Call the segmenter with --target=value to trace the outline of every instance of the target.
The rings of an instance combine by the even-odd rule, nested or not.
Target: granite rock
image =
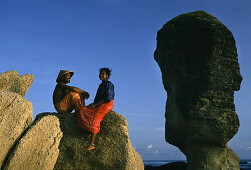
[[[28,127],[33,121],[33,115],[32,104],[26,99],[20,95],[16,93],[12,92],[4,91],[0,89],[0,151],[1,149],[0,156],[0,168],[4,163],[4,159],[5,161],[6,157],[11,150],[15,143],[19,139],[21,135]]]
[[[99,169],[106,170],[110,169],[131,170],[131,169],[138,170],[144,170],[144,165],[142,159],[133,147],[130,141],[128,133],[128,127],[126,119],[122,116],[114,112],[109,112],[104,118],[101,123],[101,129],[96,138],[95,145],[95,149],[90,151],[86,151],[83,149],[89,145],[90,138],[86,137],[86,133],[84,130],[77,126],[77,122],[75,118],[75,114],[68,113],[64,114],[50,113],[42,113],[37,115],[36,119],[39,119],[44,116],[50,115],[54,115],[59,119],[60,123],[60,127],[63,133],[63,136],[60,142],[59,149],[59,156],[55,165],[54,169],[61,169],[59,170],[68,169],[66,170],[72,169],[72,170],[76,169],[95,170]]]
[[[19,76],[19,74],[17,71],[13,70],[14,71],[3,72],[5,73],[0,73],[0,89],[7,91],[9,91],[17,93],[21,95],[22,96],[24,96],[27,92],[31,85],[34,79],[33,75],[32,74],[28,74],[21,76]]]
[[[180,15],[167,22],[158,32],[157,37],[157,46],[154,57],[161,69],[163,84],[168,96],[166,103],[166,123],[165,127],[166,141],[178,147],[187,156],[187,169],[239,169],[239,157],[227,146],[227,142],[237,133],[239,126],[239,120],[235,111],[234,98],[234,91],[239,90],[242,79],[240,71],[234,37],[229,29],[216,18],[210,14],[203,11],[196,11],[189,13]],[[213,159],[212,155],[216,156]],[[230,164],[229,160],[233,161]]]
[[[45,116],[35,122],[27,131],[18,142],[16,146],[13,150],[9,157],[4,169],[9,170],[23,169],[23,170],[27,169],[34,170],[52,170],[57,160],[59,154],[59,150],[58,148],[60,140],[62,137],[62,133],[60,129],[60,122],[56,116]]]

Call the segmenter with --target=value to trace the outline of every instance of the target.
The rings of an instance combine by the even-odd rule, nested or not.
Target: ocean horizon
[[[147,166],[158,167],[162,165],[174,162],[186,162],[186,160],[143,160],[144,165],[145,167]],[[239,163],[240,165],[240,170],[251,170],[251,159],[241,159]]]

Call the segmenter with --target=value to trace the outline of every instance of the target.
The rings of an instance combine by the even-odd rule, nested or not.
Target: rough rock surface
[[[62,137],[62,133],[60,129],[60,123],[57,117],[53,116],[45,116],[34,123],[28,130],[17,144],[10,156],[4,168],[4,169],[9,170],[23,169],[23,170],[27,169],[34,170],[51,170],[53,169],[59,154],[59,150],[58,148],[60,140]]]
[[[28,74],[21,76],[20,77],[18,72],[14,70],[15,71],[9,71],[4,73],[0,73],[0,89],[5,90],[3,91],[8,91],[15,92],[23,96],[26,94],[34,79],[33,75],[32,74]]]
[[[26,99],[20,95],[16,93],[5,91],[4,91],[0,89],[0,152],[0,167],[1,167],[6,157],[16,141],[27,127],[33,122],[33,115],[32,104]]]
[[[234,92],[240,89],[241,78],[234,37],[231,32],[215,17],[203,11],[197,11],[180,15],[169,21],[158,31],[157,40],[157,48],[155,52],[154,57],[161,69],[164,87],[167,92],[168,96],[166,103],[166,141],[178,147],[187,156],[187,169],[239,169],[239,158],[231,149],[227,147],[227,142],[237,133],[239,126],[239,120],[235,111],[234,98]]]
[[[39,114],[36,118],[37,119],[47,115],[54,115],[59,119],[60,123],[60,127],[63,133],[63,136],[60,142],[59,149],[59,156],[55,165],[54,169],[65,169],[69,170],[80,169],[90,170],[100,169],[104,170],[108,169],[131,170],[143,170],[144,167],[142,159],[133,147],[130,141],[128,133],[128,127],[126,119],[122,116],[114,112],[109,112],[104,118],[101,123],[101,129],[99,133],[96,138],[95,144],[96,148],[92,151],[88,151],[82,150],[89,145],[90,138],[86,137],[84,130],[77,126],[77,123],[75,118],[75,114],[67,113],[68,114],[46,113]]]

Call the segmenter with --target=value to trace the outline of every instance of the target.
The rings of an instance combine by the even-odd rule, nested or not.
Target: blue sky
[[[156,47],[156,33],[166,22],[180,14],[200,10],[208,12],[215,16],[231,30],[236,40],[240,66],[243,79],[241,90],[235,93],[235,102],[241,125],[238,134],[229,142],[229,146],[242,158],[251,158],[251,136],[250,132],[251,110],[250,86],[251,82],[250,58],[251,36],[251,0],[182,0],[172,1],[166,0],[0,0],[0,72],[16,70],[21,74],[33,74],[35,78],[34,82],[25,97],[33,104],[34,116],[42,112],[55,112],[52,102],[52,94],[56,83],[55,81],[60,69],[73,70],[75,73],[70,84],[89,92],[91,96],[87,104],[93,101],[98,86],[100,82],[98,78],[98,68],[107,66],[113,70],[110,80],[114,83],[116,92],[114,110],[126,117],[129,125],[129,132],[132,143],[143,159],[185,159],[184,155],[175,147],[165,142],[164,137],[164,118],[166,93],[163,87],[159,68],[153,58],[153,54]]]

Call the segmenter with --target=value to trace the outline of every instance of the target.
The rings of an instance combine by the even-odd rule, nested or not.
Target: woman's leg
[[[91,140],[90,144],[93,144],[94,146],[95,138],[97,134],[92,132],[91,136]]]
[[[90,150],[95,149],[95,144],[94,146],[95,140],[95,136],[96,138],[97,133],[93,133],[92,131],[91,136],[91,140],[89,145],[86,149],[85,147],[85,150]]]

